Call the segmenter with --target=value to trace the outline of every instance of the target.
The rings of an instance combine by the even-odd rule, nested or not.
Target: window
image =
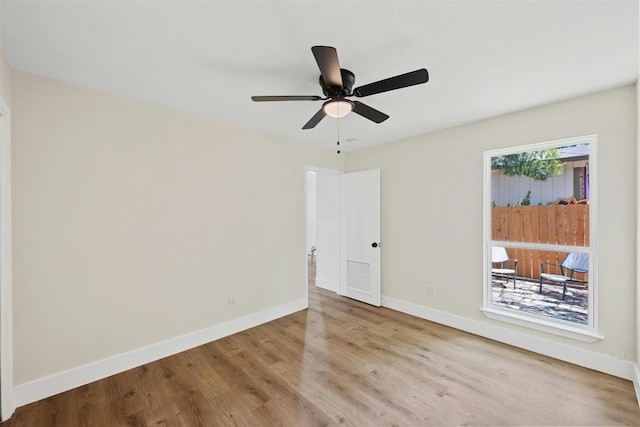
[[[595,235],[596,201],[596,136],[587,136],[512,148],[485,152],[485,230],[484,239],[485,249],[484,312],[488,317],[586,341],[601,339],[597,334],[597,299]]]

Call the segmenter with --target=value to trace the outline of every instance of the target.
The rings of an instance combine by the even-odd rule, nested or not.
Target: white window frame
[[[484,288],[482,313],[489,318],[549,333],[587,342],[592,342],[605,338],[598,334],[597,329],[598,322],[597,291],[597,220],[598,192],[597,179],[597,134],[578,137],[487,151],[484,154],[484,177],[483,204],[484,208],[483,283]],[[590,237],[588,246],[577,246],[531,243],[496,241],[491,240],[491,177],[491,158],[500,155],[513,154],[524,151],[533,151],[574,145],[589,143],[589,182],[590,192],[589,197]],[[589,254],[588,295],[588,302],[589,318],[587,326],[539,315],[522,312],[493,304],[491,278],[491,246],[502,246],[508,248],[523,248],[536,250],[578,252]]]

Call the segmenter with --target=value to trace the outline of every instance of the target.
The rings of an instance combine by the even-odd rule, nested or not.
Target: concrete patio
[[[588,291],[585,286],[573,285],[568,286],[565,300],[562,299],[562,286],[552,285],[543,285],[542,293],[539,293],[539,282],[529,280],[517,279],[515,290],[513,286],[513,280],[508,281],[492,278],[492,296],[494,304],[525,312],[568,321],[584,325],[588,324]]]

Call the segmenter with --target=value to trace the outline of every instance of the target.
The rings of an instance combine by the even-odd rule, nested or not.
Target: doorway
[[[381,306],[380,265],[380,169],[375,169],[349,173],[345,174],[339,171],[316,168],[307,166],[305,172],[306,215],[305,215],[307,258],[306,268],[307,274],[307,301],[310,289],[322,288],[350,298],[376,306]]]
[[[307,271],[308,283],[337,293],[339,289],[340,271],[340,265],[339,252],[340,248],[339,233],[339,181],[340,171],[324,169],[308,166],[305,168],[306,186],[306,233]]]

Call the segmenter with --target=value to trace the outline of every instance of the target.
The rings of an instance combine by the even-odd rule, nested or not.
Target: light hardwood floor
[[[3,427],[24,426],[216,426],[220,425],[287,426],[346,425],[350,426],[511,425],[640,425],[640,411],[631,382],[512,347],[384,308],[375,308],[310,286],[310,308],[249,330],[20,408]]]

